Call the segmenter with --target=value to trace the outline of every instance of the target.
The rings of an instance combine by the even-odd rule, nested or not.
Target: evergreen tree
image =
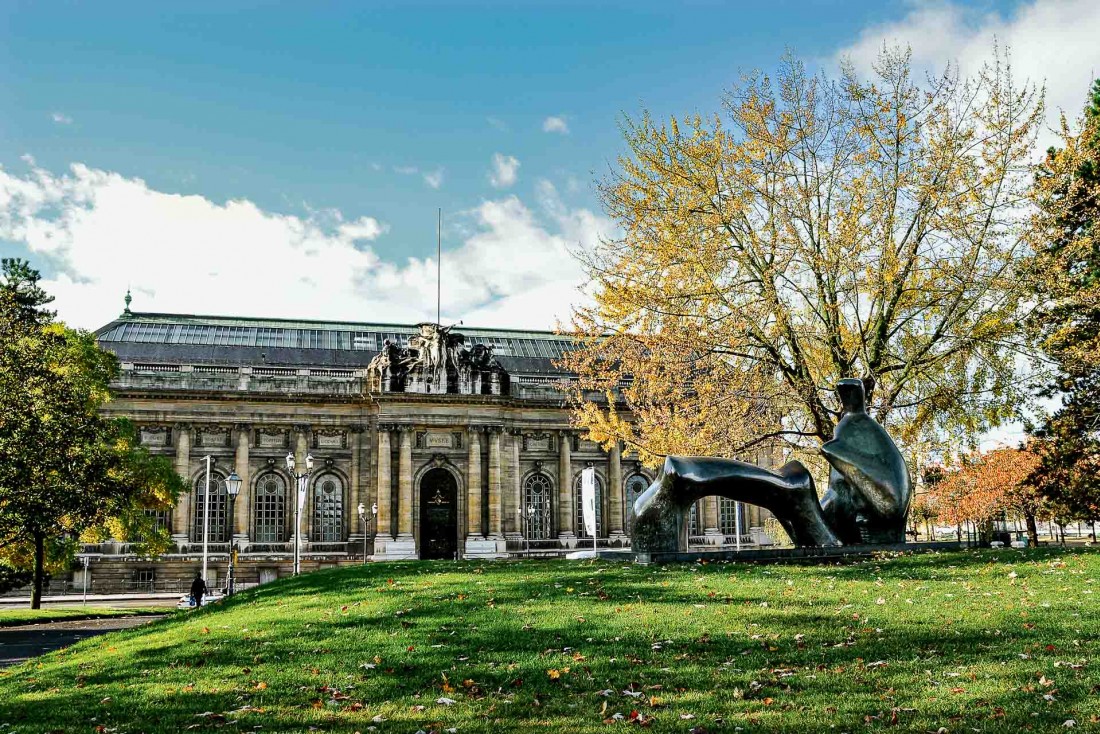
[[[1035,221],[1036,244],[1035,279],[1040,287],[1040,302],[1031,325],[1057,370],[1057,379],[1043,390],[1043,395],[1061,397],[1062,405],[1034,433],[1042,439],[1037,446],[1041,460],[1030,482],[1049,500],[1060,521],[1076,520],[1095,521],[1100,515],[1100,80],[1095,81],[1076,136],[1063,119],[1061,148],[1051,148],[1034,184],[1038,211]]]

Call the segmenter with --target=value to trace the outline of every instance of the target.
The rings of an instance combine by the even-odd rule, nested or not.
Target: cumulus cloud
[[[518,159],[510,155],[504,155],[500,153],[494,153],[492,160],[492,168],[489,174],[489,179],[492,186],[498,188],[506,188],[512,186],[517,180],[520,163]]]
[[[1027,80],[1046,87],[1050,123],[1053,128],[1062,109],[1073,119],[1081,113],[1092,78],[1100,72],[1095,42],[1100,35],[1100,4],[1093,0],[1026,0],[1008,12],[983,12],[955,3],[923,0],[912,4],[907,14],[897,21],[865,28],[854,42],[838,52],[837,58],[849,57],[859,70],[867,72],[884,44],[911,46],[915,67],[923,71],[940,72],[946,62],[957,63],[962,74],[974,74],[992,55],[995,43],[1009,49],[1017,83]],[[1048,136],[1041,141],[1040,149],[1053,140]]]
[[[570,133],[568,124],[564,116],[549,116],[543,121],[542,128],[543,132],[560,134],[565,135]]]
[[[72,124],[73,120],[71,117],[60,112],[51,112],[51,118],[55,123],[64,125],[68,125]]]
[[[389,232],[386,224],[371,216],[349,218],[330,208],[296,216],[266,210],[243,198],[219,203],[198,195],[182,195],[151,189],[145,181],[76,163],[60,175],[29,162],[26,172],[14,173],[0,167],[0,238],[28,250],[33,261],[50,273],[43,286],[54,296],[60,317],[84,329],[101,326],[118,314],[127,285],[134,287],[134,310],[378,321],[415,322],[435,315],[435,258],[388,261],[377,254],[375,243]],[[569,250],[591,246],[611,224],[591,211],[566,207],[549,184],[540,184],[533,208],[513,196],[481,202],[475,209],[455,215],[458,243],[443,252],[443,304],[447,318],[482,325],[547,328],[567,316],[583,277]]]

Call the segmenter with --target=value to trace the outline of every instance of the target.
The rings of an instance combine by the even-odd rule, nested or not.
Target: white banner
[[[583,519],[586,530],[590,537],[596,538],[596,491],[595,468],[589,467],[582,471],[581,480],[581,496]]]
[[[298,510],[300,514],[305,506],[307,492],[303,482],[302,484],[304,485],[299,488],[298,493]]]

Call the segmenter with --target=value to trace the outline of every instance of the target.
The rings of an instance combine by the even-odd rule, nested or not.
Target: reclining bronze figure
[[[803,464],[793,460],[774,472],[742,461],[711,457],[668,457],[659,476],[631,507],[632,548],[637,552],[683,552],[687,550],[687,513],[692,504],[703,497],[715,495],[763,507],[773,514],[797,546],[828,546],[903,543],[911,490],[910,475],[902,455],[889,435],[866,411],[864,384],[858,379],[842,379],[836,388],[845,412],[834,429],[834,437],[819,449],[830,464],[829,488],[819,502],[813,478]]]

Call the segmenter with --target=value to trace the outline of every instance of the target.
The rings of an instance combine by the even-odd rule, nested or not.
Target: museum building
[[[576,548],[628,546],[628,506],[653,480],[652,472],[614,446],[608,452],[571,426],[562,386],[574,377],[555,364],[572,345],[568,337],[548,332],[410,325],[282,320],[131,312],[128,299],[123,315],[95,332],[99,345],[117,355],[122,367],[108,411],[136,423],[142,443],[152,452],[170,457],[189,488],[171,511],[158,513],[157,523],[172,536],[170,552],[154,559],[135,555],[130,543],[108,542],[83,548],[90,561],[87,579],[94,590],[175,590],[199,569],[205,525],[209,557],[208,586],[222,586],[232,550],[237,584],[261,583],[291,573],[296,539],[304,571],[367,560],[485,558],[559,554]],[[691,509],[691,543],[712,546],[750,544],[761,538],[759,509],[710,496]],[[597,538],[587,534],[580,511],[581,472],[589,466],[596,470]],[[233,473],[242,480],[236,497],[229,497],[225,480]],[[296,526],[299,490],[305,495]]]

